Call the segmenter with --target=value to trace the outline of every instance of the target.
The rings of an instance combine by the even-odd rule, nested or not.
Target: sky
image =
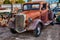
[[[50,3],[58,2],[58,0],[44,0]],[[38,1],[36,0],[31,0],[34,1]],[[28,1],[26,0],[25,0],[26,2]],[[37,0],[39,1],[41,0]]]

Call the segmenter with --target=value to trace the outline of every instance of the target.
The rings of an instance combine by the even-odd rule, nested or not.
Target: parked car
[[[59,23],[60,23],[60,4],[59,2],[58,6],[56,6],[53,10],[53,11],[56,16],[56,22]]]
[[[60,24],[60,12],[58,12],[56,18],[56,22]]]
[[[3,11],[1,7],[0,14],[0,26],[5,26],[6,28],[8,20],[8,16],[11,14],[11,10],[9,10],[3,9]]]
[[[15,14],[14,15],[11,19],[10,18],[8,25],[9,23],[10,31],[13,33],[21,33],[27,31],[33,31],[34,35],[37,37],[40,35],[43,28],[44,27],[50,24],[53,25],[54,25],[54,20],[53,22],[54,18],[54,14],[50,9],[50,7],[48,3],[41,1],[39,2],[30,2],[23,4],[23,10],[22,8],[23,11],[19,13]]]
[[[56,14],[57,16],[58,12],[60,12],[60,8],[59,7],[55,7],[53,10],[54,14]]]

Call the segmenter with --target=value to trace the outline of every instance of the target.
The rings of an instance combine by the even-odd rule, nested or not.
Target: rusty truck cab
[[[22,13],[25,13],[27,15],[27,19],[26,20],[28,20],[29,19],[29,16],[31,18],[32,17],[32,19],[39,18],[46,23],[50,19],[48,19],[48,15],[47,15],[49,10],[49,4],[47,2],[40,1],[40,2],[28,2],[28,3],[23,4],[23,12]],[[37,9],[31,9],[29,10],[30,9],[26,10],[24,9],[24,6],[29,5],[29,4],[36,5],[37,4],[37,7],[33,7],[33,8],[37,8]],[[35,14],[38,15],[38,16],[35,16]],[[27,6],[28,7],[28,6]],[[36,13],[37,12],[37,13]],[[28,14],[28,15],[27,14]],[[30,14],[30,15],[29,14]],[[32,15],[31,14],[32,14]],[[30,16],[31,15],[31,16]],[[34,16],[34,17],[33,16]],[[39,17],[38,17],[39,16]],[[42,17],[41,17],[42,16]]]

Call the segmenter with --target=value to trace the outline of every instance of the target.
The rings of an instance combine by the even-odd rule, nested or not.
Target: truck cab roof
[[[37,3],[41,4],[48,3],[44,1],[39,1],[35,2],[28,2],[23,4],[37,4]]]

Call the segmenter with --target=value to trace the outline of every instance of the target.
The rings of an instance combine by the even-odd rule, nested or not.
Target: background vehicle
[[[11,17],[13,18],[10,19],[8,25],[9,23],[10,31],[13,33],[18,33],[16,32],[21,33],[27,31],[33,31],[34,34],[37,38],[41,33],[41,31],[43,27],[48,25],[51,24],[53,25],[54,23],[53,24],[54,20],[53,22],[54,16],[54,15],[52,11],[51,12],[50,7],[48,3],[41,1],[39,2],[30,2],[23,4],[23,10],[22,8],[23,11],[17,14],[13,14],[15,15]]]
[[[0,26],[2,26],[6,27],[7,25],[8,20],[8,16],[11,14],[11,10],[2,9],[1,7],[0,14]]]
[[[59,23],[60,23],[60,3],[58,3],[58,7],[57,5],[53,10],[53,11],[56,16],[56,22]]]
[[[60,23],[60,12],[58,12],[56,18],[56,22],[59,23]]]
[[[56,14],[57,16],[58,12],[60,12],[60,8],[59,7],[55,7],[53,10],[54,14]]]

